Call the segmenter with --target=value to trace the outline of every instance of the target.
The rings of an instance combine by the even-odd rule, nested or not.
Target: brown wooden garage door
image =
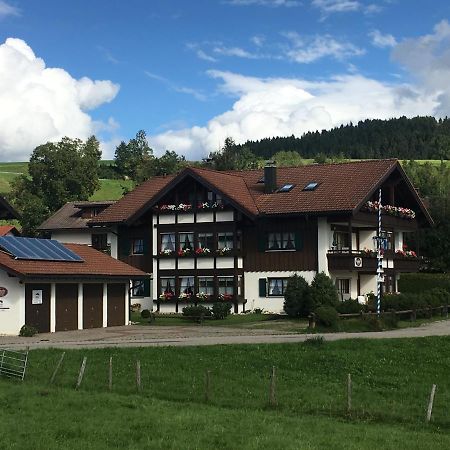
[[[55,329],[58,331],[74,330],[78,329],[78,284],[56,284],[56,324]]]
[[[29,284],[27,283],[25,287],[25,321],[27,325],[33,326],[40,332],[50,332],[50,296],[51,284]],[[34,295],[34,301],[32,300]]]
[[[83,329],[94,328],[99,328],[103,326],[103,284],[83,284]]]
[[[125,324],[125,287],[124,283],[119,284],[115,283],[116,284],[108,284],[108,322],[108,326],[119,326]]]

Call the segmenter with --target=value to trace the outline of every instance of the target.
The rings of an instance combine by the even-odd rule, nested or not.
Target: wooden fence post
[[[272,407],[276,407],[277,405],[276,392],[276,383],[275,366],[273,366],[272,369],[270,385],[269,390],[269,405]]]
[[[210,400],[210,386],[211,388],[210,380],[210,370],[206,370],[205,377],[205,402],[209,402]]]
[[[53,384],[55,380],[57,373],[59,370],[61,366],[65,356],[65,352],[63,352],[60,358],[54,371],[50,380],[50,384]]]
[[[77,388],[78,390],[81,385],[83,378],[86,366],[87,361],[87,357],[84,357],[81,365],[79,374],[76,386],[76,390]]]
[[[109,360],[109,391],[113,390],[112,389],[112,359],[113,361],[112,355]]]
[[[141,389],[141,365],[139,360],[137,360],[136,365],[136,381],[137,389],[140,393]]]
[[[315,317],[315,313],[312,313],[308,316],[309,320],[309,328],[311,329],[315,329],[316,324]]]
[[[352,404],[352,384],[351,375],[349,372],[347,379],[347,412],[349,413],[351,412]]]
[[[436,385],[434,384],[433,383],[430,395],[428,407],[427,411],[426,422],[430,422],[432,414],[433,405],[436,389]]]

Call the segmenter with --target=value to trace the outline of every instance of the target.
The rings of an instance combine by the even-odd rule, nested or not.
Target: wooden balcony
[[[376,255],[367,255],[357,251],[351,252],[346,252],[335,250],[330,250],[327,255],[328,261],[328,269],[331,271],[340,270],[347,271],[370,272],[376,273],[377,265],[377,260]]]

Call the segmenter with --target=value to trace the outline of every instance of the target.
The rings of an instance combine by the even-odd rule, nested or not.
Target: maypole
[[[383,259],[382,248],[382,221],[381,216],[382,210],[382,206],[381,202],[382,198],[381,192],[381,188],[379,189],[378,212],[378,225],[377,248],[377,315],[380,315],[381,309],[381,287],[383,270],[382,263]]]

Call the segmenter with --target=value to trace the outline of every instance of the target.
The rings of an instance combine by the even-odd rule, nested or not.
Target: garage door
[[[83,329],[94,328],[99,328],[103,326],[103,284],[83,284]]]
[[[33,326],[40,332],[50,332],[50,294],[51,284],[26,284],[25,289],[25,321],[27,325]]]
[[[56,324],[55,329],[58,331],[74,330],[78,329],[78,284],[56,284]]]
[[[120,284],[108,284],[108,326],[117,326],[125,324],[125,287],[124,282]]]

